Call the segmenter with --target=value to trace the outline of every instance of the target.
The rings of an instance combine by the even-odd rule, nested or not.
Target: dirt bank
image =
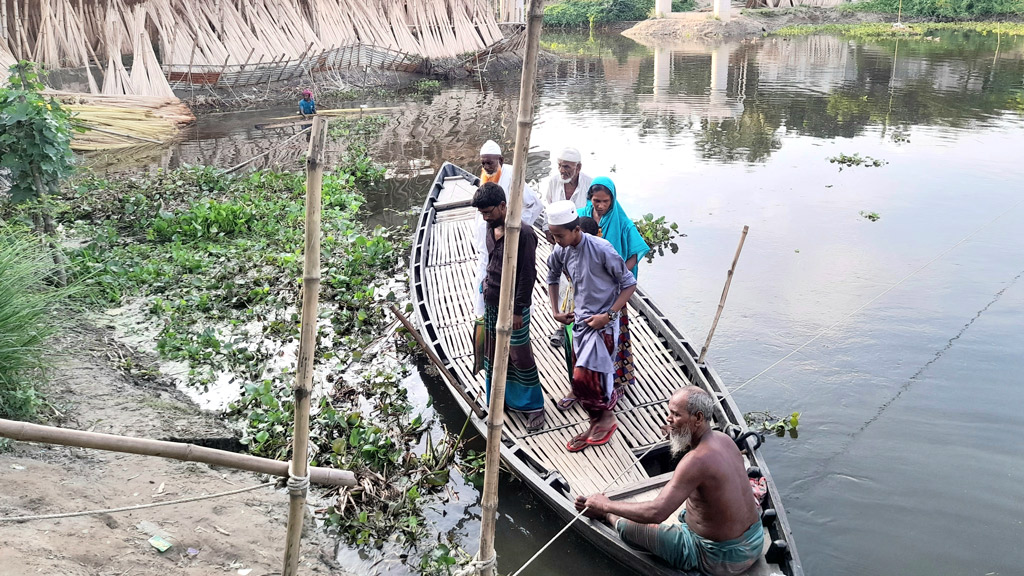
[[[672,18],[645,20],[622,33],[636,41],[672,41],[692,39],[738,38],[760,36],[785,26],[811,24],[851,24],[896,21],[895,15],[846,11],[829,8],[800,7],[787,9],[734,10],[732,19],[727,22],[714,19],[712,12],[693,12],[676,15]]]
[[[157,574],[206,575],[214,573],[259,576],[281,572],[288,500],[283,490],[264,488],[242,494],[179,505],[104,515],[0,525],[0,570],[5,576],[30,575],[94,576]],[[11,450],[0,455],[0,516],[40,515],[137,505],[233,490],[266,482],[268,478],[254,474],[158,458],[15,442]],[[115,343],[105,330],[83,325],[62,342],[65,354],[45,395],[53,407],[45,409],[54,424],[77,429],[150,438],[231,438],[235,435],[213,416],[200,411],[169,384],[148,376],[144,360]],[[308,529],[303,541],[302,573],[346,574],[334,566],[331,543]],[[146,541],[154,534],[160,534],[174,545],[162,554]],[[130,377],[120,370],[133,365]]]

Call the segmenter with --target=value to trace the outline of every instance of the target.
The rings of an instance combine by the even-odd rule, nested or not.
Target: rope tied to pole
[[[496,554],[489,559],[485,561],[479,559],[479,553],[473,557],[473,558],[465,567],[455,571],[452,576],[476,576],[484,570],[494,568],[496,565]]]
[[[287,489],[290,495],[297,495],[306,493],[310,484],[309,466],[307,466],[307,474],[304,476],[296,476],[291,464],[289,464],[289,475],[286,484]]]

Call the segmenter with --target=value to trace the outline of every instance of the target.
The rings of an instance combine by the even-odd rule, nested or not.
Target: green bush
[[[544,13],[544,24],[548,26],[561,27],[579,27],[611,22],[644,20],[650,16],[654,7],[654,0],[567,0],[567,1],[547,6]]]
[[[19,233],[0,225],[0,418],[24,420],[33,418],[41,401],[36,387],[43,381],[51,354],[45,343],[57,330],[55,309],[65,298],[68,291],[49,287],[46,283],[55,270],[54,257],[39,240],[25,233]]]
[[[902,5],[902,15],[909,16],[960,19],[966,19],[975,17],[997,15],[1024,15],[1024,0],[903,0]],[[855,5],[858,10],[896,13],[900,8],[900,0],[869,0]]]

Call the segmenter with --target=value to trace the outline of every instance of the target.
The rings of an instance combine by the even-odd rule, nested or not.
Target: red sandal
[[[617,423],[615,423],[607,432],[603,437],[597,440],[592,440],[588,437],[586,440],[586,444],[590,446],[599,446],[605,444],[610,441],[611,437],[617,429]]]

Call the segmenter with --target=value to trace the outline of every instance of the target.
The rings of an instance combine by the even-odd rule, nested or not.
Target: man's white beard
[[[688,429],[684,431],[680,430],[672,429],[669,434],[670,446],[671,452],[673,457],[678,457],[689,447],[692,439],[692,432]]]
[[[563,178],[560,177],[559,179],[562,185],[567,184],[568,184],[572,182],[574,178],[575,177]]]

